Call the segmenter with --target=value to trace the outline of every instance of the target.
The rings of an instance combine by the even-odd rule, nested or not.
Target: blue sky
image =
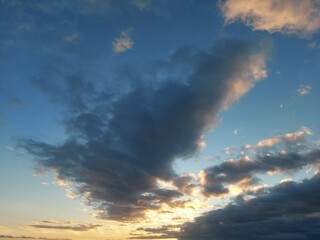
[[[316,199],[311,193],[319,190],[319,140],[320,38],[320,3],[316,0],[253,1],[173,0],[153,1],[149,0],[5,1],[1,3],[0,50],[0,129],[1,133],[0,146],[0,238],[7,239],[26,237],[30,239],[200,239],[249,239],[262,233],[240,230],[252,228],[250,216],[243,216],[243,223],[230,235],[231,224],[240,224],[229,214],[268,199],[281,200],[291,197],[293,206],[295,200],[315,207],[296,216],[296,208],[284,214],[298,223],[299,228],[284,220],[280,213],[271,221],[268,214],[257,209],[251,210],[263,220],[255,222],[255,229],[265,225],[265,239],[276,239],[281,236],[285,239],[316,239],[320,232],[312,232],[304,226],[319,226],[320,206],[309,199],[298,199],[300,191]],[[281,229],[274,229],[272,223],[281,225]],[[205,225],[213,231],[207,231],[200,227]]]

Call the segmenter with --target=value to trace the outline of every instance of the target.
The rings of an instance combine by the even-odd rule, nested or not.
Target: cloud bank
[[[36,80],[35,84],[48,93],[63,101],[69,113],[64,122],[68,137],[66,141],[55,145],[31,139],[20,140],[20,144],[27,152],[35,157],[41,169],[56,171],[58,179],[72,183],[76,193],[84,198],[99,211],[99,217],[122,221],[128,221],[143,217],[146,210],[158,210],[164,202],[175,207],[174,202],[184,195],[181,191],[159,187],[156,179],[174,180],[181,190],[189,188],[185,183],[189,179],[179,179],[171,166],[175,159],[188,157],[200,150],[199,142],[210,128],[220,112],[226,109],[251,89],[256,82],[266,77],[265,61],[267,56],[266,46],[255,46],[239,41],[226,41],[207,52],[184,51],[183,63],[176,53],[165,61],[167,66],[180,64],[187,64],[191,70],[178,80],[167,79],[152,85],[149,81],[129,79],[136,84],[121,94],[114,94],[100,89],[80,77],[66,77],[64,86],[51,86],[45,78]],[[129,78],[134,76],[130,73]]]
[[[226,0],[221,3],[220,8],[227,24],[228,23],[240,20],[255,30],[264,30],[270,32],[279,32],[289,34],[297,34],[303,36],[309,35],[314,33],[320,29],[320,2],[317,0],[283,0],[279,1],[275,0],[262,1],[258,0]]]
[[[242,240],[261,239],[265,240],[280,239],[286,240],[299,239],[315,240],[320,238],[320,206],[319,202],[320,194],[320,174],[316,174],[313,178],[299,183],[291,181],[288,181],[267,189],[255,193],[253,198],[246,199],[239,197],[224,208],[212,211],[198,218],[192,223],[185,224],[182,228],[180,240],[189,239],[235,239]]]

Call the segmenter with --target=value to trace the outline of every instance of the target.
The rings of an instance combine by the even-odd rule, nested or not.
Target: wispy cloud
[[[253,30],[264,30],[270,32],[278,32],[290,34],[298,34],[302,36],[309,35],[319,30],[320,28],[320,6],[318,1],[308,0],[283,0],[279,1],[275,0],[262,1],[258,0],[227,0],[222,2],[220,7],[225,19],[226,23],[229,23],[237,20],[241,20],[247,25],[253,28]]]
[[[312,87],[308,85],[304,86],[300,86],[302,87],[298,88],[297,92],[301,95],[306,95],[310,93],[312,89]]]
[[[132,39],[131,36],[133,29],[131,28],[128,29],[121,32],[119,37],[115,38],[114,42],[113,40],[112,48],[113,52],[117,54],[117,53],[121,53],[127,51],[133,47],[133,43],[134,44]]]
[[[168,225],[163,225],[159,227],[155,227],[143,228],[144,227],[137,228],[135,232],[131,233],[132,237],[128,238],[131,239],[168,239],[177,238],[179,232],[182,225],[180,224],[170,224]]]
[[[49,229],[62,230],[81,231],[88,231],[102,227],[104,225],[96,224],[83,224],[65,223],[64,224],[54,221],[46,221],[46,220],[39,224],[28,225],[34,228],[43,229]]]
[[[7,235],[0,235],[0,239],[23,239],[40,240],[72,240],[69,238],[53,238],[39,237],[23,236],[25,235],[21,236]]]
[[[291,144],[293,143],[295,147],[298,147],[300,143],[301,144],[305,142],[305,136],[307,135],[311,135],[312,133],[310,129],[306,127],[302,127],[301,129],[295,132],[269,138],[268,138],[261,140],[257,143],[257,147],[260,148],[274,147],[282,143]]]

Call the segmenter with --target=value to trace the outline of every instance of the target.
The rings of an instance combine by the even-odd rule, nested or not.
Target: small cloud
[[[201,150],[204,150],[202,149],[206,148],[207,145],[205,141],[204,136],[201,136],[197,143],[198,144],[198,148]]]
[[[0,88],[0,95],[4,96],[6,99],[7,104],[10,106],[19,106],[23,105],[23,103],[21,99],[17,96],[10,92],[4,89]]]
[[[69,42],[73,42],[79,39],[80,37],[79,33],[75,32],[73,33],[72,33],[64,37],[64,41]]]
[[[230,156],[234,154],[234,149],[231,147],[227,147],[224,149],[224,153],[228,156]]]
[[[302,86],[296,91],[301,95],[305,95],[309,94],[312,89],[311,86],[307,85],[306,86]]]
[[[313,41],[309,43],[308,46],[308,47],[312,49],[316,49],[320,48],[320,44],[319,44],[315,41]]]
[[[238,129],[235,129],[233,132],[234,135],[238,135]]]
[[[5,147],[7,150],[14,151],[14,149],[12,147],[8,146]]]
[[[150,6],[150,0],[131,0],[131,2],[130,3],[141,11],[143,11],[147,10]]]
[[[115,38],[114,42],[113,40],[112,49],[115,54],[116,54],[124,52],[132,48],[134,43],[133,42],[131,36],[131,34],[133,30],[133,28],[130,28],[121,32],[119,37]]]

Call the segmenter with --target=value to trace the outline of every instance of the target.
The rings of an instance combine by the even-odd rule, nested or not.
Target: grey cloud
[[[19,106],[23,105],[23,101],[17,96],[6,90],[0,87],[0,93],[7,103],[8,105],[13,106]]]
[[[77,193],[84,197],[88,203],[100,210],[100,217],[123,221],[127,221],[144,216],[144,211],[148,209],[158,209],[160,204],[165,202],[169,203],[183,195],[179,191],[163,190],[158,188],[156,179],[169,180],[178,177],[172,167],[173,161],[178,157],[183,158],[191,156],[199,150],[198,141],[210,128],[220,111],[224,110],[253,87],[256,82],[266,76],[265,67],[266,49],[262,49],[240,41],[227,41],[207,52],[197,52],[192,54],[191,73],[186,76],[179,81],[163,81],[152,87],[143,80],[121,94],[111,95],[112,85],[103,87],[98,92],[92,82],[87,82],[80,77],[75,76],[64,78],[61,85],[47,88],[48,82],[39,80],[37,84],[63,102],[67,113],[64,121],[68,138],[65,142],[55,145],[29,139],[21,140],[19,144],[37,159],[39,166],[46,170],[53,170],[57,172],[58,178],[73,183]],[[175,65],[180,58],[176,57],[171,58],[167,63]]]
[[[246,200],[240,197],[236,201],[231,203],[224,208],[212,211],[196,219],[195,222],[185,224],[182,228],[179,239],[224,239],[228,240],[237,239],[241,240],[260,239],[266,240],[279,239],[291,240],[292,239],[303,239],[312,240],[319,239],[320,235],[320,206],[319,202],[320,196],[320,175],[318,174],[309,180],[305,180],[300,183],[292,182],[288,182],[277,185],[259,193],[253,198]]]
[[[25,236],[21,236],[5,235],[0,235],[0,239],[4,238],[5,239],[27,239],[42,240],[72,240],[68,238],[51,238],[37,237]]]
[[[197,180],[196,177],[190,174],[185,174],[176,177],[172,179],[173,184],[182,192],[186,193],[187,194],[191,194],[193,189],[198,186]]]
[[[44,221],[42,222],[46,224],[36,224],[30,225],[31,227],[43,229],[50,229],[63,230],[82,231],[87,231],[98,228],[103,226],[104,225],[96,224],[79,224],[75,225],[69,224],[60,225],[60,224],[53,223],[50,221]]]
[[[182,224],[171,224],[167,225],[162,225],[161,227],[151,228],[139,228],[135,230],[139,232],[143,231],[145,233],[143,234],[135,233],[131,233],[132,237],[128,238],[131,239],[167,239],[176,238],[178,235],[181,225]]]
[[[204,192],[205,195],[222,195],[229,192],[226,185],[238,183],[243,180],[249,181],[245,184],[252,184],[257,183],[258,180],[254,174],[272,172],[285,172],[296,171],[307,165],[318,163],[320,162],[320,149],[314,149],[306,152],[300,152],[294,151],[286,153],[277,152],[270,154],[259,154],[255,156],[253,160],[248,160],[246,156],[234,161],[226,161],[218,165],[208,168],[204,170],[205,175]]]
[[[39,89],[45,93],[51,95],[53,101],[62,104],[69,103],[69,109],[74,111],[86,109],[88,104],[90,104],[90,96],[95,95],[95,89],[94,85],[90,82],[84,80],[82,75],[77,74],[73,74],[66,76],[61,76],[61,70],[47,68],[43,68],[41,74],[37,77],[32,80],[32,83]]]

